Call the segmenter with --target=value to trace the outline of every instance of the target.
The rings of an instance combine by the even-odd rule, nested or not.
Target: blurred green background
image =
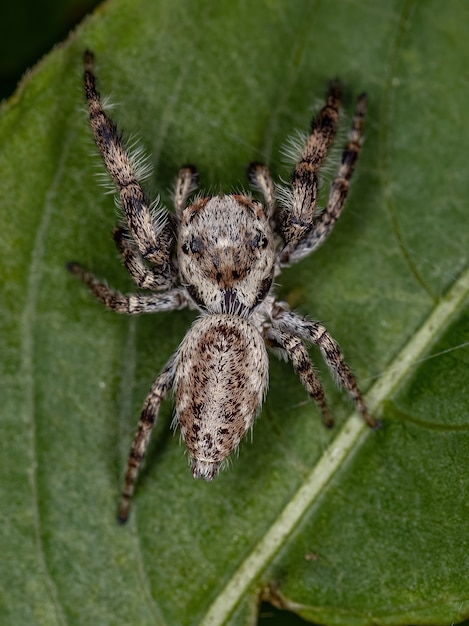
[[[7,98],[11,95],[24,72],[33,65],[57,43],[63,40],[74,26],[80,22],[86,14],[90,12],[99,4],[99,0],[20,0],[10,1],[4,0],[0,5],[0,99]]]

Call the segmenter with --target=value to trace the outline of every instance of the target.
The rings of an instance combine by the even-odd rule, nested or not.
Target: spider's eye
[[[194,254],[201,253],[203,250],[203,243],[201,239],[197,237],[194,237],[189,241],[184,242],[182,246],[182,251],[184,254],[188,254],[191,252]]]
[[[268,240],[266,236],[258,230],[251,241],[252,246],[257,248],[261,248],[265,249],[266,248],[268,244]]]
[[[203,251],[204,246],[201,239],[197,237],[193,237],[190,243],[190,248],[193,254],[204,252]]]

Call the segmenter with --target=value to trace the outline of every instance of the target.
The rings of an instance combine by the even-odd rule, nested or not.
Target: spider
[[[174,192],[174,214],[158,203],[150,204],[138,180],[138,160],[124,145],[116,126],[103,109],[93,69],[94,54],[88,50],[84,54],[84,87],[92,132],[98,149],[115,186],[127,226],[114,228],[113,237],[127,270],[137,285],[155,293],[125,295],[107,286],[77,263],[68,263],[68,269],[84,281],[98,300],[114,311],[131,315],[188,308],[199,311],[199,316],[154,382],[145,401],[128,459],[118,518],[121,523],[126,522],[136,480],[162,400],[173,389],[175,398],[175,419],[191,458],[193,477],[211,481],[222,463],[237,447],[259,413],[268,383],[268,360],[266,346],[290,359],[306,390],[319,408],[325,425],[331,428],[333,421],[326,404],[324,392],[304,344],[310,343],[318,345],[329,368],[339,384],[347,390],[369,427],[377,427],[377,422],[369,413],[355,379],[336,342],[323,325],[300,316],[274,297],[272,283],[282,268],[305,257],[325,241],[344,208],[350,181],[360,149],[366,98],[365,93],[358,97],[351,132],[330,190],[326,209],[317,212],[318,172],[337,130],[341,90],[337,80],[330,83],[325,105],[314,119],[288,189],[275,186],[266,164],[254,162],[247,169],[252,187],[263,197],[263,203],[249,195],[236,194],[188,197],[196,188],[198,175],[194,166],[184,166],[179,170]]]

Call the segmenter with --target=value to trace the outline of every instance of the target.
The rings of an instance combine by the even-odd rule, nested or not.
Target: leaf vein
[[[345,462],[371,432],[361,418],[354,412],[341,430],[289,502],[276,518],[259,543],[240,565],[208,610],[200,625],[205,626],[218,626],[226,621],[250,586],[274,557],[311,507],[324,491],[335,474]],[[469,269],[466,270],[430,314],[422,326],[389,366],[385,374],[367,393],[367,403],[372,413],[379,416],[379,409],[384,400],[390,396],[407,375],[415,362],[431,344],[439,333],[444,329],[469,296]]]
[[[65,135],[53,178],[44,199],[42,215],[36,234],[30,260],[25,305],[22,316],[22,335],[21,358],[22,380],[24,380],[26,413],[29,417],[29,432],[31,456],[31,462],[29,475],[32,500],[32,510],[37,559],[40,569],[43,573],[46,587],[55,610],[57,623],[64,625],[67,621],[63,608],[59,599],[57,587],[53,579],[48,565],[43,541],[38,480],[37,476],[38,462],[38,452],[36,410],[34,395],[35,382],[34,363],[35,344],[34,337],[34,329],[36,321],[36,314],[45,250],[45,240],[49,229],[55,206],[54,202],[58,186],[61,179],[72,142],[72,130]]]
[[[391,122],[391,116],[392,96],[394,87],[393,83],[399,56],[411,19],[419,0],[405,0],[403,6],[398,23],[396,36],[391,48],[384,85],[381,112],[380,135],[380,150],[379,167],[381,181],[385,195],[385,205],[390,218],[395,237],[402,255],[413,277],[436,304],[438,296],[427,282],[417,267],[413,259],[411,251],[408,246],[401,227],[393,196],[392,184],[389,177],[390,159],[390,149],[389,142]]]

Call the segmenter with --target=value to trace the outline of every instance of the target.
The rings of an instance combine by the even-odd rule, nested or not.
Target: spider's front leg
[[[318,190],[318,172],[325,158],[336,133],[338,122],[341,90],[339,82],[335,81],[330,84],[326,104],[312,122],[310,134],[302,153],[301,158],[294,170],[292,178],[292,196],[291,205],[284,208],[281,217],[281,231],[286,244],[290,249],[294,249],[311,229],[313,222]]]
[[[137,179],[135,165],[123,146],[121,138],[116,126],[103,110],[99,93],[96,87],[96,81],[93,69],[93,54],[88,49],[84,54],[84,89],[88,106],[90,123],[96,144],[108,171],[117,189],[130,232],[142,257],[154,264],[168,286],[172,283],[171,277],[174,273],[170,259],[172,238],[171,227],[167,211],[161,207],[152,213],[142,188]]]
[[[347,144],[343,152],[341,162],[331,185],[327,205],[324,211],[314,216],[315,198],[310,206],[309,220],[309,229],[306,221],[302,236],[286,240],[289,245],[282,254],[280,258],[281,265],[300,260],[309,254],[326,240],[344,208],[356,162],[361,149],[363,127],[367,98],[365,93],[358,96],[352,127]],[[326,107],[322,110],[318,118],[313,124],[313,131],[303,153],[303,159],[315,151],[309,151],[309,146],[319,141],[319,145],[324,144],[331,139],[330,132],[326,132],[324,138],[322,132],[317,133],[317,128],[331,123],[333,133],[335,133],[336,117],[338,113],[338,98],[331,98],[331,92]],[[307,176],[302,177],[297,174],[298,167],[305,169],[301,161],[295,170],[293,179],[294,199],[290,218],[287,211],[287,219],[294,220],[294,216],[303,205],[303,198],[308,198],[303,190],[309,185],[315,189],[317,184],[316,171],[313,166],[309,183]],[[332,113],[327,116],[322,113],[330,109]],[[319,159],[313,157],[313,161],[320,163]],[[323,154],[325,149],[320,149],[318,153]],[[329,100],[333,103],[331,108]],[[332,85],[331,90],[336,89]]]
[[[272,321],[274,328],[285,333],[299,337],[304,341],[312,343],[318,346],[327,365],[337,381],[347,391],[354,402],[356,407],[370,427],[377,428],[380,424],[370,413],[359,390],[355,376],[346,362],[342,353],[337,343],[323,325],[318,322],[308,320],[289,310],[285,303],[275,303],[272,312]]]
[[[123,524],[127,521],[129,512],[130,501],[134,491],[135,484],[141,463],[142,463],[158,413],[160,405],[163,400],[171,389],[173,385],[175,373],[175,356],[173,356],[166,365],[152,386],[144,404],[139,422],[137,431],[133,440],[128,458],[121,502],[119,507],[118,518],[119,522]]]

